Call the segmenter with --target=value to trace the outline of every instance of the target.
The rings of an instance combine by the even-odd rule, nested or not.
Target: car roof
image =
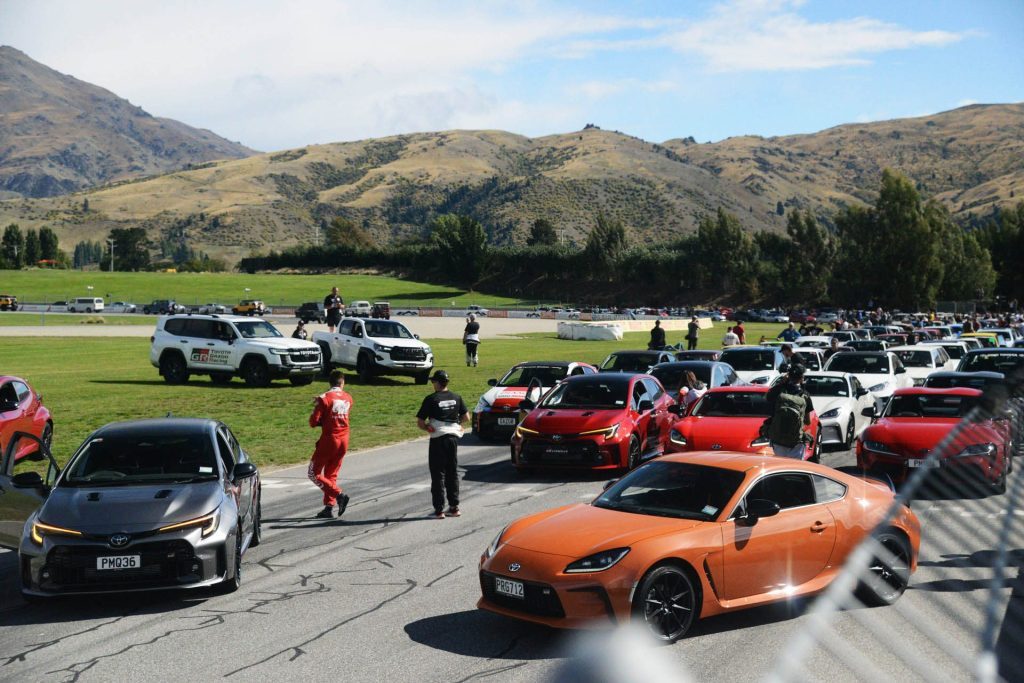
[[[248,316],[243,316],[227,314],[189,314],[181,314],[160,316],[160,319],[166,321],[176,319],[193,319],[216,320],[230,322],[241,322],[262,320],[262,318],[255,318]]]
[[[754,469],[762,469],[767,471],[800,469],[817,473],[821,470],[821,466],[789,458],[734,452],[710,451],[694,451],[665,455],[657,459],[657,462],[675,462],[708,466],[740,472],[744,472]]]
[[[527,361],[525,362],[516,363],[513,367],[567,367],[573,363],[582,363],[582,361]]]
[[[733,346],[723,349],[723,354],[729,352],[759,351],[766,352],[781,353],[780,348],[775,346],[751,345],[741,345],[739,346]]]
[[[653,350],[620,350],[618,351],[613,351],[608,355],[624,355],[628,354],[647,355],[657,354],[664,353],[672,353],[667,351]]]
[[[1024,348],[1020,347],[993,347],[995,348],[972,349],[968,351],[966,355],[979,355],[984,354],[988,355],[992,354],[1015,355],[1024,354]]]
[[[896,352],[899,351],[908,351],[919,350],[920,345],[898,345],[900,346],[891,347],[886,350],[889,351]],[[929,348],[928,350],[934,350]]]
[[[964,387],[941,388],[919,387],[907,387],[898,389],[894,392],[893,396],[916,395],[935,395],[940,396],[945,395],[978,397],[984,393],[981,390]]]
[[[850,373],[834,371],[807,371],[804,376],[805,378],[810,377],[825,377],[845,379],[850,375]]]
[[[563,379],[562,383],[596,382],[612,384],[618,384],[627,385],[634,377],[648,377],[655,379],[650,375],[645,373],[631,372],[604,372],[594,374],[574,375]]]
[[[7,375],[0,375],[0,383],[11,381],[18,381],[24,383],[28,386],[28,382],[20,377]]]
[[[994,371],[984,371],[966,372],[949,370],[947,371],[939,371],[928,374],[928,378],[949,378],[972,377],[976,377],[992,379],[1005,379],[1005,374]]]
[[[709,392],[714,393],[735,393],[739,392],[746,393],[768,393],[770,387],[763,385],[731,385],[729,386],[722,386],[709,389]]]
[[[684,360],[682,361],[669,361],[660,363],[656,365],[652,369],[664,368],[711,367],[719,365],[729,365],[720,361],[708,360]]]
[[[220,423],[214,419],[204,418],[168,417],[115,422],[102,426],[93,433],[91,438],[103,436],[104,437],[137,436],[154,433],[165,434],[188,434],[205,433],[215,428]]]

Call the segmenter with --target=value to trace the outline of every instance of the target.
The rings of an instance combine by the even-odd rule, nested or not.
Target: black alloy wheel
[[[236,529],[233,573],[231,577],[226,579],[218,585],[218,592],[222,594],[228,594],[237,591],[241,584],[242,576],[242,532],[240,526]]]
[[[851,415],[846,432],[844,444],[844,448],[848,450],[852,449],[854,445],[854,424],[855,420],[853,415]]]
[[[885,531],[874,539],[880,545],[882,550],[874,555],[866,568],[866,575],[857,589],[857,595],[863,603],[869,606],[886,606],[894,604],[903,593],[909,583],[910,573],[910,549],[908,543],[902,536],[891,531]]]
[[[266,387],[270,385],[271,379],[268,367],[265,361],[261,358],[251,358],[244,363],[242,370],[243,379],[248,386],[255,387]]]
[[[256,509],[253,522],[253,528],[252,537],[250,541],[250,547],[256,547],[262,542],[262,531],[261,524],[262,520],[261,499],[261,491],[257,490]]]
[[[292,386],[306,386],[312,383],[314,379],[314,377],[310,375],[305,375],[299,376],[290,377],[289,380]]]
[[[673,643],[684,636],[697,618],[699,609],[698,591],[689,573],[676,565],[661,565],[648,572],[641,582],[635,598],[634,611],[635,618],[642,619],[654,637],[665,644]]]
[[[50,450],[51,448],[53,433],[53,427],[51,423],[47,423],[44,428],[40,440],[47,450]]]
[[[421,385],[425,385],[429,379],[430,371],[429,370],[422,372],[415,375],[415,383]]]
[[[998,478],[990,483],[994,494],[1004,494],[1007,489],[1007,478],[1009,463],[1009,456],[1007,455],[1002,469]]]
[[[627,461],[626,467],[627,471],[631,470],[638,466],[640,462],[641,452],[641,446],[639,441],[634,434],[630,439]]]
[[[358,356],[356,369],[360,381],[366,383],[370,382],[372,375],[372,361],[364,352]]]
[[[821,429],[820,425],[814,437],[814,447],[810,461],[816,463],[820,463],[822,450],[821,437]]]
[[[189,379],[190,375],[184,357],[179,353],[175,352],[165,353],[161,359],[160,364],[160,369],[166,383],[171,384],[185,384]]]

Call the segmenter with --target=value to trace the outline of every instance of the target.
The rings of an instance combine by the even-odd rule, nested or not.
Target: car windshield
[[[965,355],[958,370],[966,372],[988,371],[999,372],[1005,375],[1011,375],[1024,365],[1024,353],[975,352]]]
[[[611,381],[602,377],[589,377],[575,381],[571,380],[561,384],[549,393],[539,405],[544,408],[555,409],[569,409],[586,408],[607,409],[624,408],[627,404],[629,383],[625,381]]]
[[[265,321],[260,320],[258,321],[246,321],[235,323],[242,338],[259,338],[282,337],[283,335],[271,324]]]
[[[722,353],[721,361],[730,365],[737,371],[751,371],[774,370],[774,365],[775,354],[773,351],[727,350]]]
[[[765,393],[753,392],[738,392],[710,392],[704,395],[693,409],[692,415],[710,417],[768,417],[771,413]]]
[[[958,419],[967,414],[977,404],[977,398],[973,396],[908,394],[894,396],[886,406],[885,417],[934,418],[945,418]]]
[[[532,366],[517,366],[513,368],[499,381],[498,386],[507,387],[528,386],[536,380],[542,387],[552,387],[566,376],[568,368],[564,366]]]
[[[733,496],[743,479],[743,473],[707,466],[673,462],[653,462],[640,467],[624,477],[595,500],[593,505],[600,508],[653,516],[705,520],[714,520]]]
[[[675,391],[679,389],[682,384],[683,378],[686,372],[692,372],[698,380],[708,386],[711,386],[711,366],[704,364],[695,364],[693,365],[668,365],[657,367],[651,370],[650,374],[657,378],[665,388],[671,391]]]
[[[939,375],[934,373],[925,379],[924,386],[928,388],[946,388],[961,387],[982,390],[993,384],[998,384],[1002,381],[1000,377],[970,374],[958,375]]]
[[[71,462],[62,480],[62,485],[72,486],[121,485],[202,481],[216,479],[218,475],[216,457],[209,436],[201,433],[183,434],[162,434],[151,433],[127,436],[98,437],[87,442]]]
[[[934,367],[931,350],[901,350],[899,351],[893,351],[906,367],[920,367],[927,368]]]
[[[838,353],[831,357],[826,365],[827,371],[867,374],[889,374],[890,370],[888,357],[880,355],[863,355],[847,352],[849,353]]]
[[[613,353],[605,360],[600,369],[607,371],[645,372],[658,360],[656,354],[638,353]]]
[[[884,351],[886,347],[884,341],[872,340],[866,340],[858,339],[847,342],[847,346],[858,351]]]
[[[397,322],[385,321],[368,321],[364,323],[367,336],[377,338],[413,339],[414,337],[405,326]]]
[[[805,376],[803,384],[804,389],[812,396],[833,397],[848,397],[850,394],[849,386],[845,379],[838,377],[819,377]]]

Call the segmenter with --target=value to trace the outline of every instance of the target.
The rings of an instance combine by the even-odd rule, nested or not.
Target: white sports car
[[[824,370],[830,372],[841,372],[853,374],[865,388],[875,396],[876,406],[880,408],[892,395],[897,388],[913,387],[913,381],[898,357],[890,351],[882,352],[858,352],[848,351],[834,354],[826,364]]]
[[[854,440],[872,420],[863,413],[866,408],[874,408],[874,397],[860,382],[857,377],[849,373],[831,372],[808,372],[804,378],[804,388],[810,395],[814,409],[818,416],[821,427],[821,445],[841,445],[846,449],[852,448]]]
[[[956,361],[951,360],[945,349],[939,346],[927,345],[910,345],[894,347],[888,350],[897,356],[905,367],[915,386],[923,386],[927,376],[936,371],[956,369]]]

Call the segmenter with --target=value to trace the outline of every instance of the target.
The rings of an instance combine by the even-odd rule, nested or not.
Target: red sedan
[[[673,417],[667,410],[676,403],[655,378],[645,374],[603,373],[569,377],[549,392],[535,408],[530,401],[523,401],[523,406],[531,410],[514,432],[511,447],[512,464],[521,471],[536,468],[583,468],[601,470],[632,469],[644,459],[664,454],[668,440],[668,432]]]
[[[1007,475],[1010,465],[1010,426],[1006,419],[992,419],[964,422],[953,442],[945,447],[936,459],[928,457],[961,422],[982,396],[981,390],[966,388],[934,389],[921,387],[897,390],[886,406],[883,415],[863,431],[856,447],[858,466],[864,469],[882,471],[898,482],[903,482],[914,468],[933,467],[945,470],[967,468],[989,483],[997,493],[1005,492]]]
[[[0,376],[0,453],[2,453],[11,436],[16,432],[24,432],[37,436],[48,446],[52,437],[53,424],[50,412],[43,404],[41,396],[31,388],[25,380],[14,376]],[[17,453],[16,459],[24,458],[25,453]]]
[[[690,409],[675,423],[670,431],[669,452],[706,451],[730,451],[774,455],[768,440],[760,435],[760,429],[770,412],[766,396],[770,387],[758,385],[714,387],[692,405]],[[820,461],[821,447],[821,429],[817,415],[812,413],[810,423],[804,428],[809,437],[804,459],[815,462]]]

